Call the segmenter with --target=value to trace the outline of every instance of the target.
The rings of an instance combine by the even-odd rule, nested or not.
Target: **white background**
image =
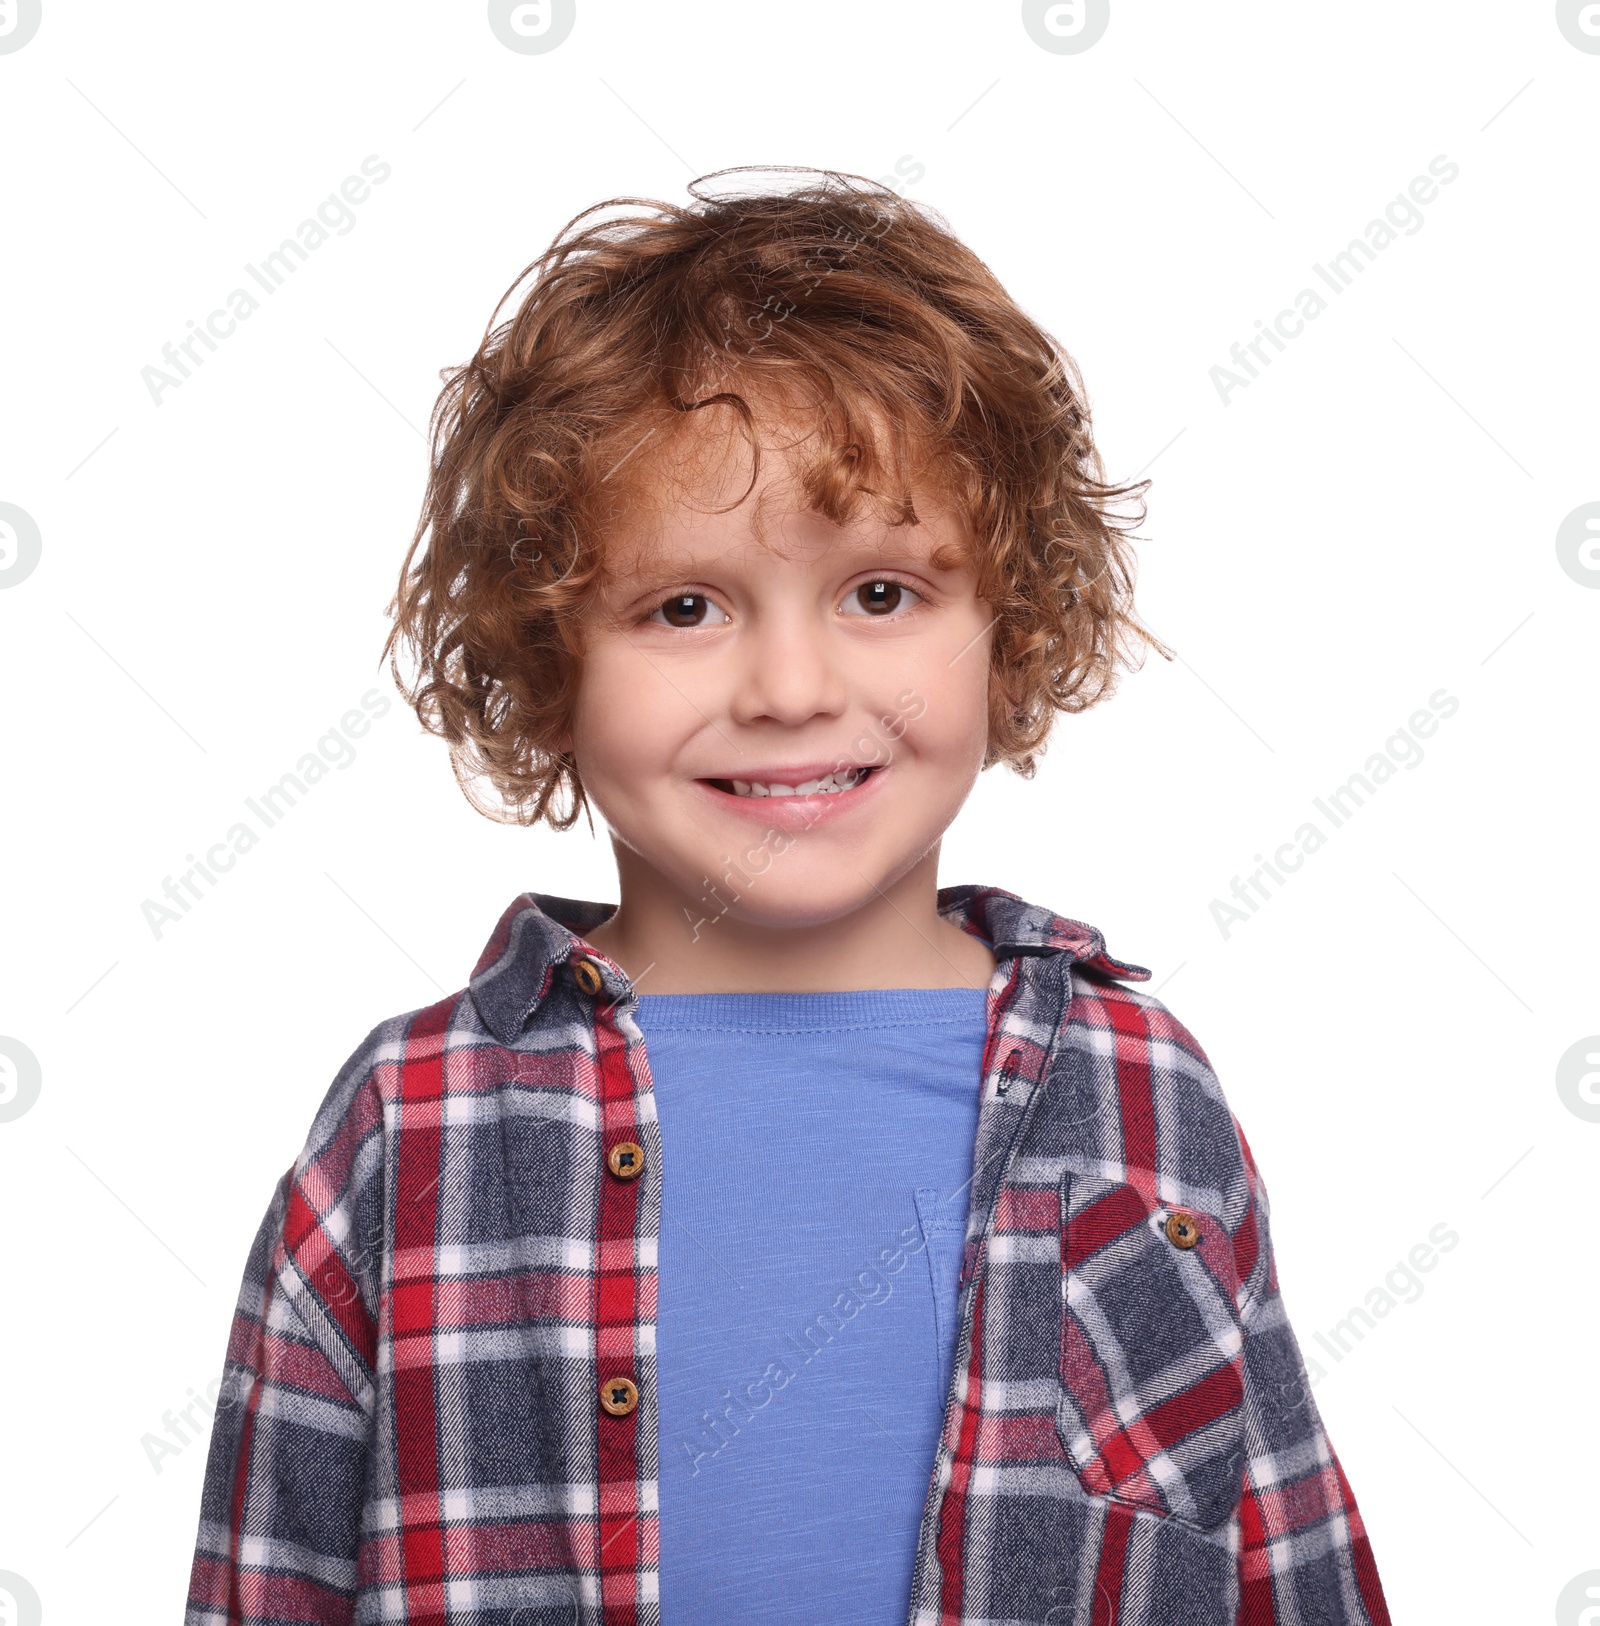
[[[5,795],[0,1030],[39,1058],[40,1099],[0,1129],[4,1428],[0,1568],[27,1577],[56,1623],[179,1619],[197,1518],[204,1443],[150,1460],[146,1437],[220,1371],[233,1297],[253,1230],[338,1066],[376,1022],[460,988],[502,908],[521,890],[615,897],[605,842],[497,826],[473,813],[378,663],[387,603],[417,514],[439,369],[467,358],[505,286],[581,208],[617,194],[685,201],[690,178],[731,164],[802,163],[911,182],[1081,363],[1109,471],[1154,479],[1141,553],[1140,610],[1179,659],[1150,658],[1107,705],[1061,724],[1035,781],[989,772],[947,840],[943,880],[992,882],[1098,926],[1206,1047],[1269,1183],[1282,1290],[1370,1534],[1395,1621],[1547,1622],[1572,1578],[1597,1567],[1594,1247],[1600,1127],[1562,1103],[1556,1063],[1599,1026],[1593,866],[1597,593],[1562,571],[1556,528],[1600,492],[1596,456],[1595,196],[1600,59],[1565,40],[1549,3],[1302,6],[1116,0],[1104,39],[1076,56],[1035,45],[1013,5],[580,2],[572,35],[550,54],[514,54],[490,33],[482,5],[46,5],[38,36],[0,61],[4,213],[0,500],[26,509],[43,537],[38,569],[0,593]],[[336,771],[157,938],[140,910],[373,688],[394,703]],[[1223,936],[1210,908],[1442,688],[1460,709],[1258,912]],[[274,296],[244,276],[373,153],[393,174]],[[1341,296],[1314,275],[1442,153],[1461,173]],[[1207,373],[1308,286],[1330,307],[1226,405]],[[243,285],[262,307],[157,406],[140,372]],[[1460,1239],[1340,1360],[1318,1343],[1441,1223]]]

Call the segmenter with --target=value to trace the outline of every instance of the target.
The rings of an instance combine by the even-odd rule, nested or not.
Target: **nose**
[[[815,718],[841,716],[847,707],[848,685],[839,650],[815,614],[795,606],[761,617],[750,629],[742,645],[731,710],[734,720],[740,723],[776,722],[789,727],[797,727]]]

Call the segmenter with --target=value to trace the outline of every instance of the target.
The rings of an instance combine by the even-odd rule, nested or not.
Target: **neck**
[[[588,934],[588,942],[622,967],[642,993],[819,992],[890,988],[987,987],[996,965],[987,946],[940,916],[937,909],[937,845],[903,876],[842,917],[805,925],[765,924],[740,918],[731,885],[712,897],[688,897],[621,842],[615,842],[622,901],[614,916]]]

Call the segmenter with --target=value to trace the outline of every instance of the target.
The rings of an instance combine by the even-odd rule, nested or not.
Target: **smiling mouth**
[[[736,779],[709,779],[705,782],[721,792],[743,798],[793,798],[838,794],[852,789],[864,782],[875,769],[869,766],[838,771],[792,785],[774,782],[747,781]]]

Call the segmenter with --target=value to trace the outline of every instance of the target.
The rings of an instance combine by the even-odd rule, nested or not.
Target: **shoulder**
[[[1256,1175],[1244,1135],[1206,1051],[1188,1026],[1156,995],[1120,980],[1107,970],[1079,962],[1070,967],[1071,996],[1063,1012],[1058,1048],[1072,1059],[1068,1075],[1076,1082],[1063,1107],[1090,1123],[1085,1139],[1106,1174],[1148,1187],[1152,1195],[1171,1201],[1190,1201],[1218,1215],[1231,1227],[1243,1220],[1255,1197]]]
[[[355,1394],[372,1371],[384,1260],[392,1248],[393,1202],[390,1187],[396,1177],[395,1143],[405,1101],[418,1103],[408,1117],[430,1121],[436,1138],[449,1113],[442,1099],[445,1055],[481,1042],[482,1029],[463,990],[431,1005],[389,1017],[375,1025],[345,1059],[327,1088],[298,1155],[279,1186],[262,1231],[270,1240],[270,1256],[261,1262],[310,1335],[337,1365]]]
[[[1159,997],[1100,968],[1080,961],[1071,966],[1071,997],[1063,1016],[1064,1026],[1085,1029],[1128,1060],[1157,1069],[1163,1081],[1177,1087],[1183,1086],[1220,1102],[1223,1093],[1210,1059],[1193,1033]]]
[[[315,1156],[321,1148],[357,1124],[374,1127],[403,1100],[440,1096],[458,1083],[462,1070],[457,1064],[487,1051],[499,1052],[498,1044],[484,1025],[466,987],[427,1006],[397,1014],[378,1022],[348,1055],[325,1092],[307,1141],[306,1155]]]
[[[451,1057],[472,1057],[495,1043],[483,1026],[465,988],[432,1004],[388,1017],[374,1025],[343,1061],[327,1087],[289,1174],[290,1236],[295,1206],[316,1213],[325,1223],[342,1210],[353,1225],[355,1208],[381,1208],[384,1178],[390,1161],[385,1149],[403,1119],[431,1118],[436,1129],[446,1118],[441,1098],[458,1086],[463,1069]]]

